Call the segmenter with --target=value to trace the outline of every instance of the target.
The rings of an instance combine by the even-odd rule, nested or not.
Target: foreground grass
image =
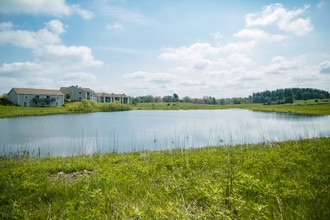
[[[117,154],[107,154],[79,157],[35,159],[21,159],[1,158],[0,163],[0,219],[85,219],[199,219],[330,219],[330,191],[329,186],[330,164],[330,138],[321,138],[262,145],[243,145],[225,148],[211,148],[157,152],[148,152]]]

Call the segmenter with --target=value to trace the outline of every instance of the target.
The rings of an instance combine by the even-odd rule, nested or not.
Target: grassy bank
[[[272,105],[254,104],[247,104],[225,105],[208,105],[187,103],[183,103],[179,102],[175,103],[140,103],[136,105],[131,107],[132,109],[141,110],[184,110],[207,109],[228,109],[235,108],[252,110],[259,111],[265,111],[278,112],[299,114],[322,115],[330,115],[330,100],[326,99],[322,100],[318,100],[316,103],[314,99],[313,100],[297,101],[291,104]]]
[[[56,114],[67,114],[78,113],[101,112],[123,111],[130,110],[129,105],[122,104],[114,102],[115,103],[98,103],[86,100],[82,100],[84,101],[78,102],[66,103],[65,106],[57,107],[28,107],[8,106],[0,105],[0,118],[4,118],[24,116],[36,116]]]
[[[221,105],[210,105],[186,103],[179,102],[175,103],[140,103],[136,105],[131,105],[116,103],[97,103],[85,100],[81,102],[70,103],[66,103],[64,107],[26,107],[8,106],[0,105],[0,118],[16,117],[21,116],[32,116],[56,114],[67,114],[78,113],[99,112],[123,111],[128,110],[186,110],[209,109],[227,109],[236,108],[260,111],[267,111],[299,114],[322,115],[330,115],[330,100],[324,99],[326,100],[318,100],[318,103],[314,100],[296,101],[292,104],[273,105],[251,104]]]
[[[195,219],[199,218],[220,219],[330,219],[330,192],[329,185],[330,165],[330,138],[321,138],[264,145],[243,145],[226,148],[209,148],[181,151],[148,152],[117,154],[107,154],[79,157],[32,159],[22,159],[18,160],[7,158],[0,159],[0,219],[24,218],[31,219],[117,219]]]

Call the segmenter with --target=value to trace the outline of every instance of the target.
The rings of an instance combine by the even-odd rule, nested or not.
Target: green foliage
[[[310,219],[330,219],[330,197],[329,180],[330,168],[328,162],[330,158],[330,138],[320,138],[307,140],[255,145],[243,145],[232,147],[166,151],[160,152],[144,152],[120,154],[107,154],[78,157],[34,159],[21,159],[1,158],[0,163],[0,219],[145,219]]]
[[[10,106],[0,105],[0,118],[12,117],[23,116],[36,116],[41,115],[60,114],[83,113],[96,112],[103,111],[101,112],[121,111],[125,111],[130,110],[130,106],[126,104],[122,104],[118,102],[108,103],[99,103],[87,100],[83,100],[80,102],[70,102],[65,104],[65,106],[44,108],[40,107],[26,107]]]
[[[322,90],[307,88],[287,88],[285,89],[279,89],[271,91],[265,91],[261,92],[253,93],[252,100],[253,98],[253,103],[270,103],[277,104],[282,102],[287,103],[291,103],[295,100],[319,99],[321,99],[330,98],[330,96],[329,92]]]

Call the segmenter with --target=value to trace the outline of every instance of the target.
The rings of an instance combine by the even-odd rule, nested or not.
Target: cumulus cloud
[[[12,22],[3,22],[1,23],[0,24],[0,31],[9,30],[13,28],[13,26]]]
[[[0,68],[0,74],[5,74],[8,76],[13,76],[19,74],[30,73],[30,72],[39,70],[42,68],[37,63],[29,62],[16,62],[12,63],[4,63]]]
[[[275,56],[277,57],[273,57],[269,65],[266,66],[261,68],[261,71],[268,74],[282,74],[292,70],[297,69],[299,68],[302,61],[300,57],[296,57],[292,59],[289,59],[285,57],[281,56]]]
[[[150,19],[145,16],[144,15],[134,11],[125,9],[111,5],[106,1],[99,1],[98,8],[100,12],[101,13],[106,16],[108,16],[114,19],[123,23],[132,23],[140,25],[147,25],[151,23],[152,23]]]
[[[139,80],[147,82],[155,83],[160,84],[172,82],[178,79],[179,78],[175,75],[170,73],[162,72],[155,72],[155,73],[143,71],[136,71],[138,72],[129,73],[124,76],[127,78],[133,79],[135,80]]]
[[[111,24],[106,25],[106,29],[111,30],[119,31],[124,30],[124,26],[121,24],[116,22]]]
[[[57,86],[59,82],[65,82],[76,83],[86,81],[91,82],[95,81],[96,76],[84,72],[84,68],[99,67],[103,65],[103,62],[95,59],[90,48],[85,46],[71,46],[63,45],[61,41],[61,35],[66,32],[66,27],[61,21],[54,19],[44,24],[44,28],[35,31],[25,30],[15,30],[13,23],[0,23],[0,44],[10,44],[17,47],[26,48],[31,50],[34,57],[34,61],[5,63],[0,66],[0,76],[3,82],[10,82],[14,85],[20,86],[22,83],[17,82],[20,80],[26,83],[22,86],[43,86],[46,84]],[[59,77],[64,75],[66,77],[64,80]],[[8,79],[17,79],[13,82]]]
[[[46,45],[36,50],[35,51],[35,55],[42,61],[50,62],[64,65],[76,68],[80,68],[92,66],[96,66],[98,67],[102,65],[102,61],[95,60],[93,56],[90,48],[83,46],[76,46],[54,45]]]
[[[45,27],[41,29],[34,32],[26,30],[16,30],[12,29],[0,31],[0,44],[11,44],[15,46],[24,48],[31,49],[39,62],[43,62],[52,63],[55,65],[63,65],[63,68],[80,68],[94,66],[98,67],[102,65],[102,62],[94,59],[91,49],[85,46],[66,46],[61,43],[60,35],[66,32],[65,27],[61,21],[55,19],[45,23]],[[12,23],[11,25],[1,25],[4,26],[13,27]]]
[[[204,70],[210,67],[215,67],[220,65],[224,65],[227,61],[244,64],[248,64],[251,60],[242,53],[249,51],[255,46],[255,41],[246,41],[244,42],[237,42],[231,43],[221,46],[214,46],[209,43],[195,43],[189,46],[180,47],[176,48],[163,48],[159,56],[160,60],[168,61],[172,61],[184,64],[186,67],[181,66],[180,69],[187,69],[187,65],[191,67],[191,69],[198,70]]]
[[[96,78],[96,76],[94,74],[82,72],[70,72],[63,77],[64,80],[79,81],[84,81],[95,80]]]
[[[64,25],[58,20],[52,20],[44,25],[46,27],[35,32],[27,30],[18,30],[12,29],[13,25],[11,24],[2,23],[1,22],[2,26],[7,26],[7,29],[0,31],[0,44],[11,44],[18,47],[26,48],[30,49],[34,49],[50,44],[57,44],[61,43],[60,34],[64,33],[65,31]]]
[[[54,33],[59,35],[65,33],[66,31],[65,27],[62,22],[56,19],[52,20],[47,23],[46,24],[47,29]]]
[[[287,36],[283,35],[273,35],[266,32],[262,30],[258,29],[243,29],[241,30],[235,34],[234,33],[234,37],[238,38],[247,39],[257,40],[276,41],[280,41],[288,38]]]
[[[319,66],[319,73],[324,74],[330,74],[330,61],[326,61],[322,62]]]
[[[93,13],[87,10],[83,9],[78,5],[70,5],[65,2],[65,0],[39,0],[35,1],[27,0],[2,0],[0,3],[0,14],[26,14],[41,15],[64,16],[69,16],[75,13],[79,14],[82,18],[86,19],[90,19],[93,15]]]
[[[304,35],[312,31],[313,27],[310,18],[305,15],[308,12],[309,6],[306,5],[302,8],[294,10],[287,10],[282,4],[276,3],[278,4],[272,4],[264,7],[261,13],[254,13],[246,15],[245,21],[247,27],[261,26],[266,26],[273,25],[277,26],[280,30],[300,36]]]

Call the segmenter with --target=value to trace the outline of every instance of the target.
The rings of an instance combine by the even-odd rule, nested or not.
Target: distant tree
[[[8,100],[8,93],[3,93],[1,97],[1,99],[6,100]]]
[[[163,102],[173,102],[173,96],[163,96],[162,99]]]
[[[72,99],[71,98],[71,93],[66,93],[65,95],[65,99],[68,100]]]
[[[192,102],[192,100],[189,96],[185,96],[184,98],[183,96],[183,100],[182,98],[183,102],[187,102],[188,103]]]
[[[294,99],[290,96],[291,97],[287,97],[284,99],[284,103],[293,103]]]
[[[174,102],[178,102],[179,101],[179,97],[175,92],[173,95],[173,100]]]

